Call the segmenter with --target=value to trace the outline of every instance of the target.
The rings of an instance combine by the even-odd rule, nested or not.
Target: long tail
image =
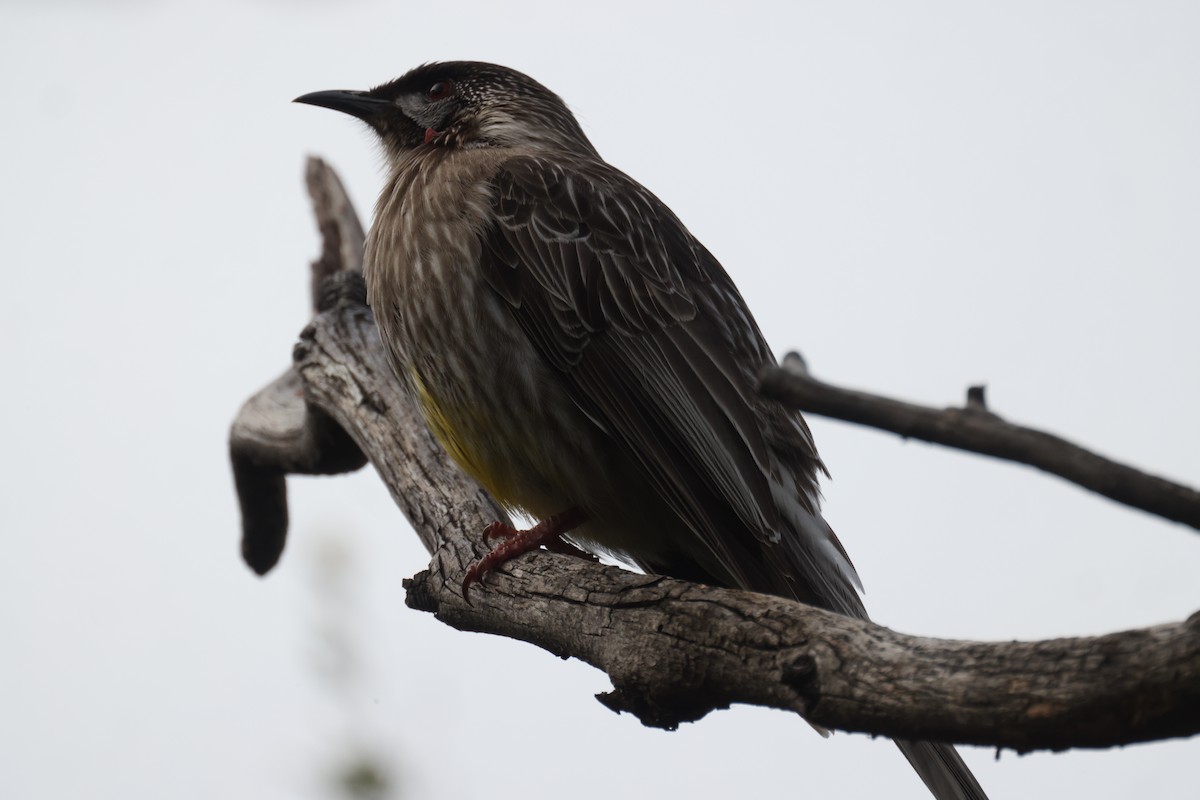
[[[792,506],[785,509],[800,535],[785,537],[783,551],[791,572],[805,577],[821,605],[833,611],[861,619],[869,618],[855,589],[858,579],[853,567],[832,530],[819,514],[812,514]],[[937,800],[987,800],[987,796],[952,745],[910,740],[896,740],[896,744]],[[776,593],[785,594],[776,587],[771,587]]]
[[[987,796],[954,748],[949,745],[919,741],[895,740],[896,744],[937,800],[987,800]]]

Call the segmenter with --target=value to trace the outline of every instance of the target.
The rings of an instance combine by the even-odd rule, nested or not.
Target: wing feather
[[[642,469],[644,477],[687,528],[697,562],[711,575],[734,585],[789,594],[839,608],[855,602],[853,568],[817,511],[816,473],[823,469],[803,419],[757,397],[756,375],[773,358],[749,311],[723,269],[662,203],[637,183],[601,161],[523,156],[504,161],[493,180],[494,225],[486,233],[482,270],[547,363],[561,372],[572,398]]]

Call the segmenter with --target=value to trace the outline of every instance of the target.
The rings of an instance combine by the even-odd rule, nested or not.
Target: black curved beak
[[[309,93],[296,98],[293,102],[307,104],[327,108],[345,113],[365,121],[370,119],[385,108],[391,106],[390,102],[373,97],[365,92],[349,90],[331,90]]]

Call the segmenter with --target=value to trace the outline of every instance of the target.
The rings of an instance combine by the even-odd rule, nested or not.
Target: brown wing
[[[504,163],[493,181],[494,226],[485,235],[483,271],[543,357],[562,374],[571,396],[642,468],[646,478],[680,518],[690,539],[679,546],[712,578],[747,588],[795,594],[830,606],[845,606],[857,576],[817,511],[816,475],[823,468],[803,419],[757,397],[756,375],[773,357],[747,307],[724,270],[661,201],[631,179],[600,161],[517,157]],[[645,564],[653,570],[687,572],[687,565]]]

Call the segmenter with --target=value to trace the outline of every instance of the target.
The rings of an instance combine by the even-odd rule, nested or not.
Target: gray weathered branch
[[[277,564],[284,548],[288,523],[285,474],[336,474],[355,470],[366,464],[366,457],[346,434],[345,429],[329,420],[319,407],[307,403],[303,395],[304,385],[294,366],[249,398],[232,424],[229,442],[231,463],[242,516],[242,551],[245,562],[261,576]],[[322,159],[309,158],[306,169],[306,183],[313,205],[323,244],[321,256],[311,264],[311,293],[314,312],[321,312],[337,303],[337,281],[329,280],[336,274],[351,275],[361,273],[364,233],[343,186],[335,172]]]
[[[831,385],[812,377],[800,355],[792,353],[785,358],[783,367],[767,367],[760,379],[761,392],[795,409],[894,432],[900,435],[1030,465],[1063,478],[1116,501],[1200,529],[1200,492],[1098,455],[1055,435],[1009,423],[985,408],[982,387],[971,387],[965,408],[934,409]]]
[[[479,531],[502,513],[495,503],[449,460],[390,371],[356,271],[339,272],[326,282],[321,310],[295,347],[295,376],[303,390],[304,414],[298,420],[294,404],[281,403],[278,415],[256,395],[239,416],[230,439],[237,472],[238,453],[255,452],[273,476],[299,463],[302,471],[335,466],[312,441],[311,425],[336,427],[355,452],[369,457],[433,557],[430,567],[407,582],[409,606],[430,612],[457,629],[489,632],[533,643],[557,655],[577,657],[608,673],[615,689],[600,699],[611,708],[634,713],[647,724],[670,728],[734,703],[752,703],[799,712],[816,725],[897,737],[1031,749],[1108,746],[1200,733],[1200,615],[1180,623],[1098,637],[1027,643],[974,643],[912,637],[779,598],[642,575],[543,551],[513,561],[472,590],[470,605],[459,594],[465,567],[482,552]],[[246,537],[252,536],[258,495],[242,494]],[[268,509],[283,503],[281,494],[268,495]]]

